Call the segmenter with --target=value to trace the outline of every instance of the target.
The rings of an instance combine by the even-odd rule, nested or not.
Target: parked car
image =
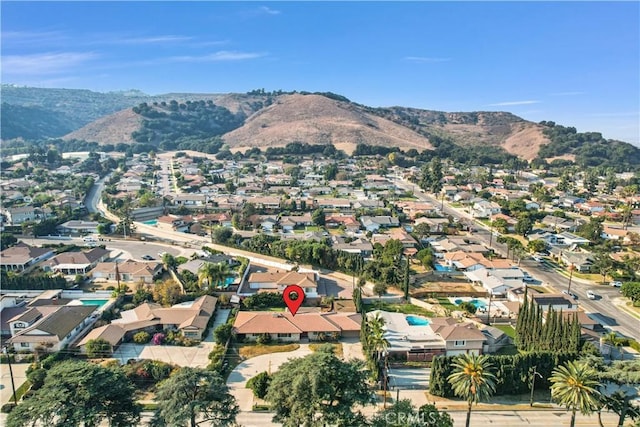
[[[539,262],[543,261],[542,260],[541,256],[537,255],[533,255],[532,257],[535,261]]]
[[[534,280],[534,278],[528,274],[524,274],[523,279],[524,281],[529,282],[535,281]]]
[[[566,290],[563,290],[562,293],[565,294],[569,296],[573,299],[577,299],[577,295]]]
[[[622,282],[618,281],[612,281],[611,283],[610,281],[610,286],[616,287],[620,287],[622,286]]]
[[[587,290],[586,294],[589,300],[595,300],[597,298],[596,294],[592,291],[591,290]]]
[[[147,254],[147,255],[142,256],[142,259],[145,260],[154,260],[155,258],[150,255]]]

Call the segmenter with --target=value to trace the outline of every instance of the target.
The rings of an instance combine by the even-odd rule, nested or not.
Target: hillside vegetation
[[[170,94],[150,96],[138,91],[100,93],[83,90],[23,88],[2,85],[3,102],[2,139],[23,138],[30,141],[63,135],[65,141],[82,140],[107,145],[130,144],[135,152],[146,148],[193,150],[214,154],[221,150],[244,151],[256,147],[262,149],[282,147],[292,143],[330,145],[350,154],[361,144],[379,147],[395,147],[401,150],[430,150],[439,156],[477,162],[483,159],[515,156],[528,161],[573,161],[582,166],[609,165],[619,169],[640,166],[640,149],[624,142],[607,140],[599,133],[577,133],[574,128],[559,126],[552,122],[533,123],[507,112],[445,112],[404,107],[400,106],[375,108],[355,103],[343,96],[329,92],[316,93],[255,90],[244,94]]]

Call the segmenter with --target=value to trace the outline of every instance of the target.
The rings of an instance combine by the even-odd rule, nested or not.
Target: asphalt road
[[[511,427],[518,426],[541,427],[552,427],[569,426],[570,422],[570,412],[559,409],[555,410],[499,411],[472,411],[470,427],[480,426]],[[237,418],[238,424],[245,427],[278,426],[282,425],[271,422],[274,413],[246,412],[241,412]],[[590,416],[576,415],[576,426],[584,427],[589,426],[599,426],[596,414]],[[453,411],[444,409],[452,416],[455,426],[464,426],[466,419],[466,411],[457,410]],[[602,413],[603,425],[617,425],[617,415],[609,413]],[[365,413],[370,414],[372,410],[367,407]]]
[[[583,281],[574,279],[571,285],[571,292],[577,295],[577,301],[584,311],[597,317],[601,324],[626,336],[640,340],[640,320],[621,310],[612,300],[620,297],[619,288],[594,284],[587,284]],[[396,185],[410,191],[420,200],[428,202],[438,207],[442,207],[442,212],[467,223],[472,222],[477,231],[472,234],[488,246],[491,240],[491,247],[504,256],[507,252],[507,246],[496,242],[496,237],[490,238],[490,232],[485,225],[477,222],[468,214],[439,201],[421,191],[418,186],[404,181],[397,180]],[[525,259],[521,261],[520,267],[541,282],[561,292],[563,290],[568,290],[569,284],[569,279],[538,262],[531,259]],[[589,300],[586,295],[586,290],[591,290],[600,297],[595,300]]]

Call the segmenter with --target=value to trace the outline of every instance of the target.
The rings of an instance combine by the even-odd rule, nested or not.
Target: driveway
[[[7,403],[12,399],[12,394],[13,394],[11,382],[11,375],[9,369],[8,364],[0,364],[0,405]],[[29,363],[12,363],[12,369],[14,382],[16,390],[26,381],[26,371],[30,365]]]
[[[248,380],[259,373],[264,371],[271,372],[277,371],[282,364],[293,358],[303,357],[312,353],[308,344],[300,344],[300,348],[291,352],[284,352],[267,354],[248,359],[238,365],[231,373],[228,378],[227,383],[231,393],[236,398],[241,411],[251,411],[254,401],[253,392],[249,389],[245,388]]]
[[[430,369],[426,368],[393,368],[389,370],[390,380],[390,385],[393,389],[397,388],[401,390],[414,390],[419,389],[426,391],[429,387]]]
[[[184,367],[188,366],[193,367],[205,368],[209,363],[208,355],[212,350],[214,346],[214,342],[202,342],[197,346],[192,347],[172,346],[162,345],[158,346],[149,344],[143,345],[132,343],[124,343],[115,351],[113,357],[117,359],[121,364],[126,364],[129,359],[147,359],[158,360]]]

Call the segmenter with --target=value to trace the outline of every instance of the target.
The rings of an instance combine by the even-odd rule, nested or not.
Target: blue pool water
[[[107,299],[80,299],[80,302],[84,305],[91,305],[102,306],[106,304],[109,300]]]
[[[484,301],[476,299],[473,299],[468,302],[471,302],[477,309],[481,308],[485,308],[488,306],[487,305]],[[460,305],[463,301],[462,299],[456,299],[455,302],[456,305]]]
[[[227,287],[232,284],[235,280],[235,278],[233,277],[227,277],[225,280],[225,287]]]
[[[408,315],[406,318],[407,323],[411,326],[426,326],[430,324],[430,320],[420,317]]]
[[[452,271],[451,267],[444,266],[440,264],[435,264],[434,267],[436,271],[441,272],[448,272]]]
[[[152,219],[154,220],[143,221],[142,223],[146,225],[150,225],[153,226],[157,225],[157,219]]]

